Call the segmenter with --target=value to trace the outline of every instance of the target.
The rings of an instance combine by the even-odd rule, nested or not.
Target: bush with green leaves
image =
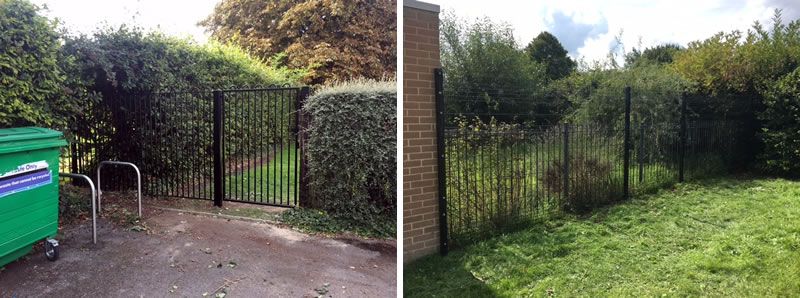
[[[448,113],[455,114],[478,115],[483,122],[489,122],[491,118],[507,123],[536,122],[552,122],[552,117],[543,117],[554,114],[561,106],[548,102],[542,105],[545,85],[547,81],[546,67],[532,59],[517,43],[509,24],[497,23],[487,18],[470,23],[449,13],[444,13],[441,23],[440,36],[442,68],[445,76],[444,93],[446,97]]]
[[[56,22],[48,19],[40,14],[40,7],[23,0],[2,0],[0,4],[0,83],[0,126],[7,127],[35,125],[59,128],[66,126],[70,114],[80,114],[81,104],[66,99],[63,95],[69,92],[63,84],[69,79],[59,65],[59,55],[60,41]]]
[[[396,110],[396,86],[394,81],[351,81],[323,88],[307,99],[304,109],[312,119],[307,131],[308,138],[305,150],[308,160],[308,170],[313,206],[324,209],[338,217],[350,218],[361,224],[371,225],[383,218],[396,216],[396,131],[397,127]]]
[[[624,122],[624,88],[630,85],[632,95],[631,116],[641,122],[654,123],[667,123],[678,124],[680,117],[680,102],[681,94],[685,89],[686,83],[676,71],[657,65],[645,65],[629,69],[594,69],[583,72],[574,73],[569,77],[556,83],[558,92],[565,94],[575,110],[568,116],[570,122],[583,123],[596,123],[621,128]]]
[[[171,37],[157,32],[145,32],[141,29],[122,26],[118,28],[103,28],[91,35],[67,36],[61,51],[63,57],[69,57],[71,62],[68,74],[74,81],[66,86],[79,94],[94,94],[98,99],[72,128],[77,138],[97,139],[95,152],[85,152],[83,156],[95,156],[83,163],[91,167],[99,158],[138,161],[149,166],[148,173],[163,178],[171,175],[184,178],[186,172],[209,167],[211,148],[211,90],[237,87],[294,84],[303,76],[301,72],[271,65],[249,55],[239,48],[213,42],[201,45],[190,40]],[[243,151],[241,143],[254,144],[242,141],[253,133],[243,133],[242,122],[230,120],[226,141],[234,145],[225,148]],[[247,101],[233,99],[227,105],[227,119],[254,118],[240,113],[254,110],[238,108]],[[204,135],[200,138],[178,137],[188,136]],[[184,148],[183,152],[176,152],[175,148]],[[143,118],[142,112],[151,118]],[[147,98],[150,104],[143,104]]]
[[[793,71],[774,83],[765,94],[764,102],[765,108],[763,112],[758,115],[763,122],[761,138],[764,142],[765,150],[759,155],[760,163],[764,169],[770,172],[797,177],[800,176],[800,66]]]

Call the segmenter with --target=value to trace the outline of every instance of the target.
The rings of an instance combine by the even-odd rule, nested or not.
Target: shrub
[[[618,193],[614,191],[614,181],[612,177],[612,167],[611,162],[581,155],[570,156],[569,162],[568,195],[563,200],[562,205],[564,209],[569,212],[582,213],[589,211],[598,206],[611,202]],[[541,178],[541,180],[546,190],[552,193],[563,194],[564,188],[564,164],[563,160],[552,161]]]
[[[122,26],[118,28],[103,28],[92,35],[67,36],[61,51],[63,57],[70,58],[69,76],[74,80],[66,86],[78,94],[94,94],[98,99],[72,128],[76,137],[97,140],[95,152],[84,152],[83,156],[91,156],[93,160],[83,161],[90,168],[100,159],[113,159],[139,161],[150,166],[148,172],[163,178],[170,175],[185,176],[186,171],[211,167],[207,164],[212,138],[206,137],[196,140],[186,137],[173,137],[189,133],[209,135],[212,126],[211,107],[211,90],[233,87],[293,84],[303,76],[301,72],[271,66],[236,47],[215,43],[200,46],[189,40],[170,37],[157,32],[146,33],[139,29]],[[233,130],[226,137],[231,144],[238,144],[245,138],[238,126],[228,125]],[[157,116],[158,120],[154,123],[142,120],[141,115],[125,111],[143,106],[142,111]],[[237,106],[242,104],[243,100],[229,100],[229,118],[240,119]],[[150,92],[181,91],[177,93],[161,94],[153,104],[142,104]],[[174,148],[187,148],[185,153],[176,153]]]
[[[761,168],[769,172],[797,176],[800,170],[800,66],[792,72],[775,82],[766,93],[764,98],[765,110],[758,115],[763,123],[761,136],[766,149],[759,155],[760,164]]]
[[[381,217],[394,217],[396,208],[396,89],[394,81],[354,81],[324,88],[309,98],[303,107],[312,118],[308,131],[307,153],[311,193],[313,197],[312,205],[326,210],[335,216],[351,218],[360,223],[368,225],[378,221]]]
[[[57,128],[65,125],[67,115],[79,108],[79,104],[64,100],[61,96],[65,91],[62,86],[66,78],[58,63],[59,36],[56,30],[56,23],[39,14],[40,8],[24,0],[5,0],[0,2],[0,54],[0,123],[2,127],[37,125]]]
[[[624,122],[624,88],[630,85],[632,94],[632,116],[640,121],[651,123],[679,123],[680,115],[680,97],[687,84],[676,71],[657,65],[644,65],[629,69],[594,69],[584,72],[577,72],[566,78],[555,83],[553,88],[556,92],[564,94],[575,109],[568,117],[574,122],[597,123],[614,127],[621,128]]]

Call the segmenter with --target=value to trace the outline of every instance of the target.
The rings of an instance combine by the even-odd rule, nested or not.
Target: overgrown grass
[[[648,296],[795,296],[800,290],[800,182],[777,179],[728,179],[685,184],[628,202],[601,209],[589,216],[580,218],[568,215],[539,224],[518,232],[502,235],[450,253],[447,257],[431,256],[406,266],[404,280],[405,296],[414,297],[447,296],[494,296],[515,297],[538,296]]]
[[[281,221],[286,224],[305,232],[312,233],[318,233],[331,235],[336,234],[351,233],[361,237],[376,238],[396,238],[396,223],[394,218],[388,218],[377,222],[373,222],[369,227],[349,219],[333,216],[321,210],[301,208],[295,208],[281,213]]]
[[[295,191],[300,176],[299,169],[299,160],[296,161],[296,150],[294,145],[290,145],[282,150],[278,150],[270,160],[259,166],[252,167],[244,171],[226,177],[225,183],[227,188],[231,190],[231,196],[240,200],[260,202],[265,202],[288,205],[294,205]],[[298,170],[296,175],[295,172],[296,166]]]

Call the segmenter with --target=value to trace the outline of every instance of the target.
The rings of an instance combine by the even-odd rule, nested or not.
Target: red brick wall
[[[403,225],[404,263],[438,251],[439,244],[437,172],[434,82],[434,69],[440,67],[439,50],[439,16],[437,12],[410,7],[406,3],[403,14],[404,22],[403,67],[403,178]]]

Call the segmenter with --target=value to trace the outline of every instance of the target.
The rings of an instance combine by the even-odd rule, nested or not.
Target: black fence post
[[[213,100],[213,108],[214,112],[213,117],[214,122],[213,127],[213,148],[214,172],[213,176],[214,190],[213,201],[214,199],[214,206],[222,207],[224,192],[224,186],[223,182],[224,178],[223,161],[223,138],[224,104],[224,94],[220,91],[213,91],[214,102]]]
[[[437,155],[437,167],[438,193],[440,240],[440,251],[441,255],[445,255],[449,252],[448,243],[447,201],[446,192],[445,155],[445,112],[443,88],[443,72],[441,68],[436,68],[434,71],[435,95],[436,121]]]
[[[625,98],[625,109],[624,144],[624,160],[623,179],[623,183],[624,199],[628,200],[629,196],[629,186],[630,164],[630,127],[631,105],[631,88],[626,86],[624,90]]]
[[[305,153],[306,139],[306,131],[310,121],[309,116],[304,111],[303,107],[306,100],[310,94],[310,87],[302,87],[298,92],[296,100],[296,111],[295,119],[296,143],[299,148],[300,163],[299,167],[300,173],[298,189],[298,194],[299,206],[304,207],[313,207],[309,194],[309,182],[307,158]]]
[[[563,186],[563,196],[564,200],[567,200],[569,193],[569,172],[570,168],[569,163],[569,124],[565,122],[563,129],[563,175],[562,180]]]
[[[687,105],[686,95],[684,92],[681,96],[681,105],[680,128],[680,139],[679,162],[679,175],[678,179],[680,183],[685,181],[685,160],[687,132],[687,121],[686,117]]]

